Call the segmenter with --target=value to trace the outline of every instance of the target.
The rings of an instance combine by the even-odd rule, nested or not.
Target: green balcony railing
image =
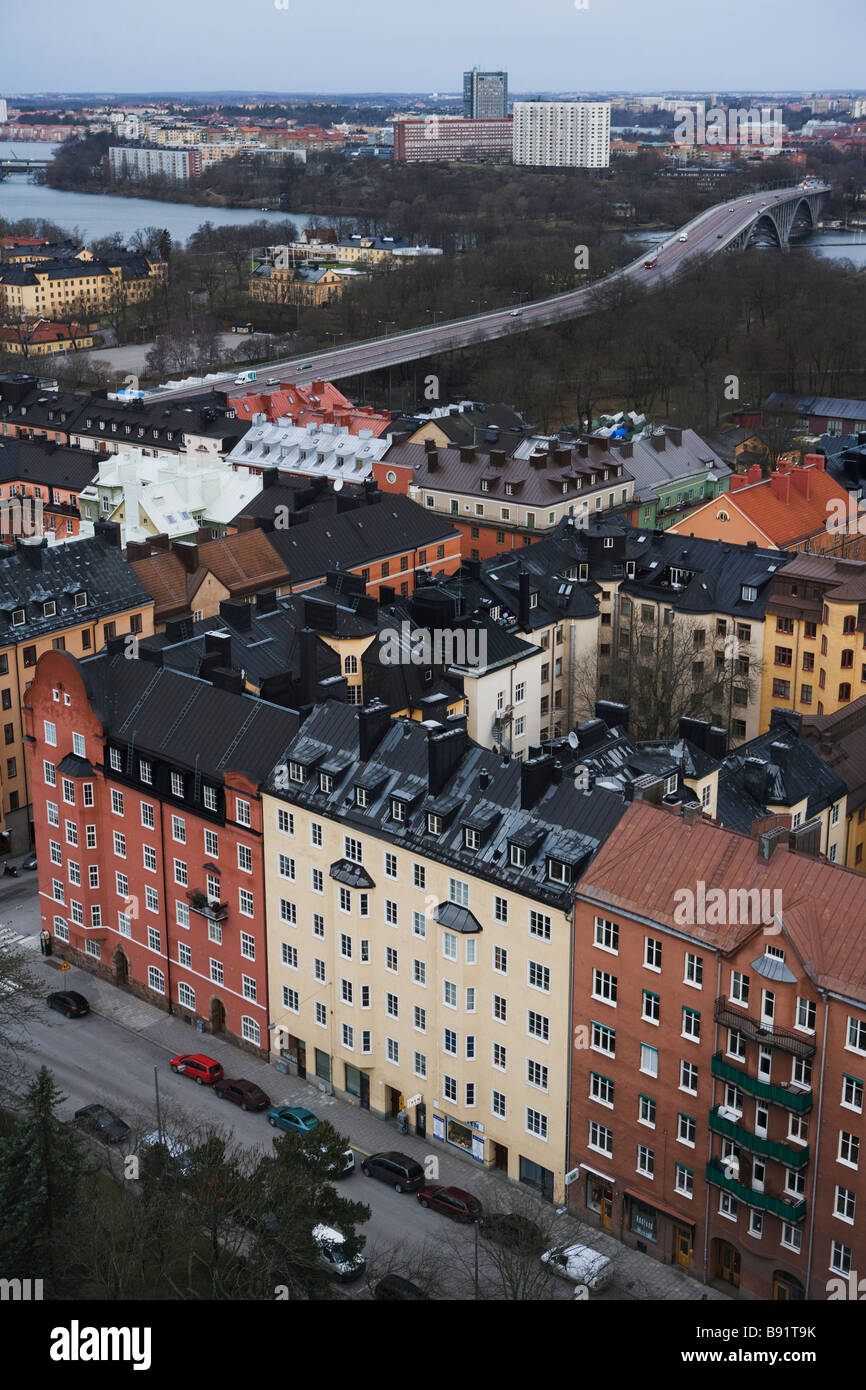
[[[757,1154],[775,1159],[793,1169],[803,1169],[809,1162],[809,1146],[794,1148],[784,1143],[763,1138],[743,1128],[736,1122],[726,1119],[719,1114],[719,1107],[715,1107],[709,1114],[709,1124],[712,1131],[731,1139],[739,1145]]]
[[[762,1210],[769,1211],[790,1224],[797,1224],[806,1217],[806,1202],[802,1199],[784,1198],[749,1188],[735,1178],[727,1177],[719,1159],[713,1159],[706,1165],[706,1181],[727,1191],[747,1205]]]
[[[811,1090],[797,1090],[762,1081],[726,1060],[722,1052],[718,1052],[712,1056],[711,1066],[712,1074],[720,1079],[733,1083],[752,1096],[778,1104],[797,1113],[806,1113],[812,1109],[813,1097]]]

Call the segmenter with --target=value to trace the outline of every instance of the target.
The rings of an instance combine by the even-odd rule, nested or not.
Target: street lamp
[[[436,321],[437,309],[433,308],[434,309],[427,309],[425,312],[426,315],[432,315],[433,324],[434,328],[436,325]]]
[[[327,336],[333,340],[333,346],[335,350],[336,344],[336,340],[345,336],[341,333],[336,333],[332,331],[327,331]]]
[[[395,326],[396,321],[377,320],[377,323],[383,326],[383,330],[390,326]],[[386,337],[387,333],[383,331],[382,337]]]
[[[480,315],[481,310],[482,306],[487,308],[488,302],[481,299],[482,298],[478,298],[471,301],[478,306],[478,314]]]

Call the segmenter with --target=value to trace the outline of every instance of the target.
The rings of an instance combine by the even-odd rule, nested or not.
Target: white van
[[[234,385],[242,385],[255,382],[257,374],[255,370],[250,370],[239,373],[238,375],[234,380]]]
[[[613,1266],[610,1259],[598,1251],[580,1244],[575,1244],[568,1247],[555,1248],[541,1255],[541,1261],[547,1265],[551,1272],[572,1282],[584,1284],[591,1290],[600,1291],[608,1287],[613,1280]]]

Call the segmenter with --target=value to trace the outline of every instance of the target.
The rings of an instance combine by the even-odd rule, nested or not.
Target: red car
[[[483,1213],[480,1201],[464,1190],[457,1187],[447,1187],[436,1184],[426,1184],[417,1194],[417,1198],[422,1207],[434,1209],[461,1222],[472,1222],[480,1219]]]
[[[170,1063],[171,1070],[176,1073],[180,1072],[192,1078],[199,1084],[206,1084],[211,1085],[220,1080],[224,1074],[223,1067],[212,1058],[202,1054],[182,1054],[173,1058]]]

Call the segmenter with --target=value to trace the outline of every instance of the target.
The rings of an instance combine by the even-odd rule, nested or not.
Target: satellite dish
[[[340,492],[343,488],[344,484],[344,480],[341,478],[337,478],[334,482],[333,487],[334,492]]]
[[[576,750],[578,748],[579,740],[577,734],[573,731],[571,731],[568,736],[568,742],[569,746],[572,750]]]

